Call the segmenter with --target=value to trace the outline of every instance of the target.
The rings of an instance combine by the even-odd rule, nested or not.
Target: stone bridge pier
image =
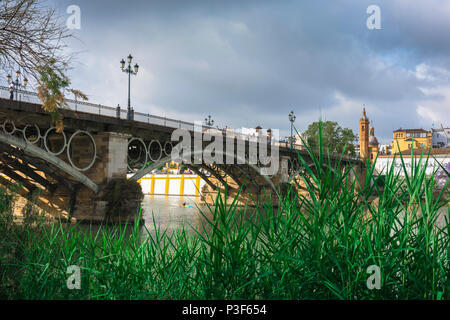
[[[74,206],[73,215],[77,220],[82,219],[101,220],[105,217],[106,203],[108,202],[102,200],[103,192],[105,185],[113,179],[120,178],[127,178],[128,164],[127,156],[128,152],[128,141],[131,136],[126,134],[111,132],[98,133],[93,136],[97,150],[96,151],[97,162],[85,173],[93,182],[99,186],[99,190],[97,194],[85,187],[81,187],[77,192]],[[92,159],[92,155],[86,152],[86,143],[80,139],[75,145],[73,153],[78,155],[78,161],[87,166]]]

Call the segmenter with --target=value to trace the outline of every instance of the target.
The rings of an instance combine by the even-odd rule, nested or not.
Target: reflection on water
[[[155,226],[153,220],[155,220],[156,226],[160,226],[162,230],[174,231],[183,225],[196,227],[200,226],[202,217],[199,211],[199,207],[204,213],[208,212],[208,208],[200,203],[201,201],[199,197],[165,196],[146,196],[143,201],[142,205],[143,211],[143,217],[146,226],[149,231],[155,231]]]
[[[166,196],[145,196],[142,205],[143,213],[142,217],[145,221],[146,228],[154,235],[155,229],[154,219],[157,227],[159,226],[161,231],[167,230],[169,234],[177,230],[183,225],[187,227],[186,229],[192,231],[192,227],[199,231],[203,230],[201,227],[205,222],[205,218],[200,214],[199,209],[208,217],[211,217],[209,210],[206,206],[202,204],[200,198],[196,197]],[[441,228],[444,227],[449,219],[449,207],[444,207],[439,210],[437,219],[435,224]],[[92,232],[96,232],[100,227],[100,225],[81,225],[81,229]],[[245,211],[247,216],[253,212],[252,209],[240,209]],[[145,228],[141,228],[142,236],[146,237],[147,235]],[[132,225],[127,229],[126,233],[132,233]],[[400,221],[402,220],[400,216]]]
[[[198,231],[204,220],[205,220],[199,212],[199,208],[206,216],[210,217],[209,210],[205,205],[201,204],[200,197],[163,196],[146,196],[143,201],[142,207],[144,211],[143,216],[146,226],[149,231],[154,231],[155,227],[153,221],[152,212],[153,212],[156,224],[156,226],[160,225],[161,230],[175,231],[182,225],[195,227]],[[441,228],[445,226],[449,218],[449,207],[444,207],[439,209],[436,221],[436,225]],[[249,214],[253,211],[252,210],[246,209],[245,211]],[[187,206],[183,207],[184,202]]]
[[[204,217],[200,214],[199,209],[207,216],[210,216],[208,206],[202,205],[200,197],[164,196],[145,196],[142,205],[142,217],[145,221],[145,228],[141,225],[141,236],[146,239],[148,235],[146,229],[153,235],[155,234],[155,226],[161,231],[167,230],[168,234],[171,234],[182,226],[185,226],[187,231],[193,231],[192,227],[197,230],[201,230],[202,222],[205,223]],[[93,234],[98,232],[102,233],[106,231],[123,230],[124,224],[111,225],[95,224],[81,224],[76,227],[83,231]],[[129,223],[124,231],[127,236],[132,233],[134,223]]]

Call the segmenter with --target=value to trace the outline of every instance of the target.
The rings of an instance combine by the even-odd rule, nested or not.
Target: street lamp
[[[293,125],[296,119],[296,116],[295,116],[293,111],[292,110],[289,114],[289,120],[291,123],[291,134],[290,141],[291,149],[293,149]]]
[[[131,83],[131,75],[137,75],[137,74],[139,70],[139,65],[137,64],[134,65],[134,71],[132,68],[132,63],[131,65],[133,58],[131,54],[127,57],[128,65],[128,67],[125,67],[126,63],[124,59],[123,58],[120,62],[122,71],[128,74],[128,103],[127,116],[127,120],[131,121],[134,118],[133,113],[131,107],[130,91]]]
[[[16,81],[12,80],[12,78],[10,74],[7,75],[6,79],[9,85],[13,84],[13,88],[10,89],[11,94],[10,99],[12,100],[14,97],[14,91],[18,92],[22,86],[25,89],[28,84],[28,80],[25,76],[21,82],[21,74],[20,70],[17,70],[16,73]],[[16,100],[18,95],[19,94],[16,94]]]
[[[211,116],[210,114],[208,117],[209,118],[205,118],[205,122],[206,126],[211,127],[214,125],[214,121]]]

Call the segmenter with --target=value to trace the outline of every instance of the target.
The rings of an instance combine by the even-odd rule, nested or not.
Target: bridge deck
[[[67,100],[68,103],[67,108],[62,109],[62,113],[65,121],[85,122],[87,126],[98,130],[128,133],[144,130],[169,135],[176,129],[181,128],[187,130],[193,135],[195,127],[194,123],[147,114],[135,112],[135,120],[132,121],[126,120],[126,110],[88,103],[71,100]],[[42,107],[34,93],[22,91],[25,94],[23,100],[31,100],[34,102],[11,100],[0,97],[0,108],[12,110],[26,113],[30,115],[34,114],[50,116]],[[295,145],[295,151],[291,149],[288,143],[278,143],[279,150],[281,154],[289,154],[296,153],[307,156],[308,152],[302,145]],[[209,127],[202,126],[202,130],[208,130],[208,133],[214,135],[223,135],[223,131]],[[342,159],[354,163],[360,163],[359,159],[348,156],[343,156]],[[232,138],[245,140],[248,136],[232,133]],[[329,153],[330,158],[337,160],[341,158],[341,154]],[[0,92],[7,88],[0,86]]]

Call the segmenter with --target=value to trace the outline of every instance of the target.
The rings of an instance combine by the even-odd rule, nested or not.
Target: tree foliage
[[[36,81],[40,81],[40,74],[39,69],[51,64],[52,67],[60,71],[66,69],[69,61],[71,57],[64,53],[66,46],[64,40],[72,36],[71,35],[63,22],[58,16],[54,8],[50,8],[43,0],[0,0],[0,67],[4,70],[14,70],[18,68]]]
[[[353,142],[355,141],[357,137],[355,133],[351,129],[347,128],[343,128],[336,122],[330,121],[322,122],[323,138],[323,144],[325,149],[328,149],[329,152],[334,152],[341,153],[345,150],[345,154],[355,155],[355,147]],[[306,140],[313,148],[318,147],[319,139],[319,122],[315,122],[310,124],[308,128],[304,133],[304,136]]]
[[[57,63],[53,59],[49,64],[38,68],[40,76],[38,90],[38,96],[43,104],[43,109],[50,113],[56,125],[57,132],[61,132],[63,129],[62,114],[58,111],[66,105],[64,93],[67,89],[74,94],[75,98],[80,98],[83,100],[87,100],[87,96],[79,90],[69,89],[70,81],[69,79],[60,69],[52,67]]]
[[[67,55],[65,40],[72,36],[62,20],[57,14],[55,9],[49,7],[45,0],[0,0],[0,67],[3,72],[8,72],[19,70],[30,79],[31,84],[37,86],[38,94],[44,109],[50,113],[59,131],[62,130],[62,116],[59,111],[65,104],[64,94],[66,90],[87,101],[86,96],[77,90],[69,89],[70,82],[66,74],[72,56]]]

